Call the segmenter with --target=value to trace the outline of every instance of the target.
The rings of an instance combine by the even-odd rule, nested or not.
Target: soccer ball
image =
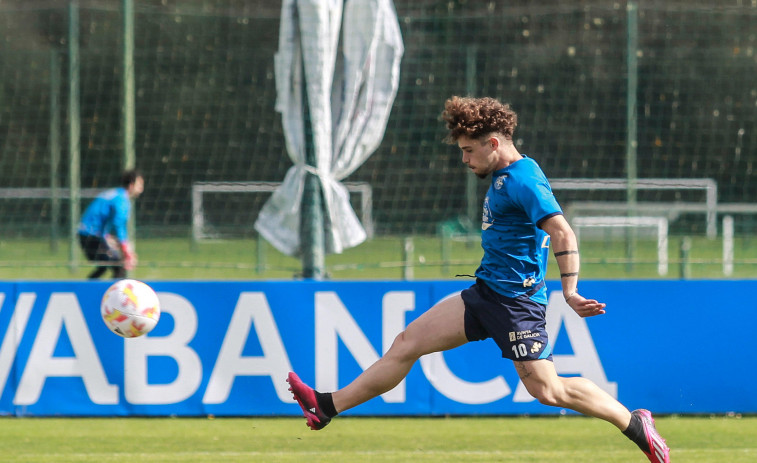
[[[157,325],[160,315],[160,309],[158,297],[152,288],[143,282],[131,279],[122,279],[111,285],[105,293],[101,303],[101,315],[104,322],[109,329],[116,334],[125,338],[131,338],[141,336],[149,332]]]

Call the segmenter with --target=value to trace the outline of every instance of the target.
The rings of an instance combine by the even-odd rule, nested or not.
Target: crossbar
[[[207,192],[220,193],[272,193],[280,186],[281,182],[249,181],[226,181],[222,182],[193,182],[192,187],[192,237],[196,241],[204,237],[204,221],[203,194]],[[368,238],[374,237],[374,225],[372,215],[372,186],[366,182],[342,182],[350,193],[359,193],[361,197],[361,221]]]
[[[0,198],[5,199],[50,199],[54,198],[53,189],[41,187],[17,187],[0,188]],[[80,196],[84,198],[93,198],[106,189],[98,188],[84,188],[80,190]],[[64,188],[55,189],[55,197],[62,199],[69,199],[68,189]]]
[[[574,190],[625,190],[631,188],[638,190],[705,190],[706,218],[706,231],[708,238],[713,239],[717,237],[717,219],[718,199],[717,182],[710,178],[692,178],[676,179],[652,178],[636,179],[630,183],[628,179],[622,178],[556,178],[550,180],[551,189]],[[626,205],[628,209],[636,205]]]
[[[583,227],[599,227],[622,228],[632,227],[637,228],[646,227],[657,228],[658,274],[662,276],[667,274],[668,270],[668,220],[663,217],[654,217],[638,216],[634,217],[616,216],[586,216],[584,217],[578,217],[572,220],[573,227],[576,231],[577,239],[580,239],[580,229]]]

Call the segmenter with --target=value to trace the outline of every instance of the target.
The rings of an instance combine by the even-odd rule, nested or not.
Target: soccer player
[[[471,341],[492,338],[502,351],[503,356],[512,360],[522,382],[530,394],[544,404],[569,409],[610,422],[638,445],[652,463],[669,462],[669,449],[657,431],[651,413],[646,410],[630,411],[585,377],[558,377],[552,361],[552,348],[547,335],[545,319],[547,295],[544,283],[550,241],[560,272],[563,295],[568,305],[582,318],[605,314],[605,304],[582,296],[578,291],[579,256],[576,238],[551,190],[548,180],[536,162],[516,149],[512,139],[518,116],[509,106],[491,98],[470,98],[452,97],[446,101],[442,116],[448,130],[447,143],[458,145],[462,152],[462,162],[481,179],[491,176],[491,183],[483,204],[482,231],[483,258],[476,272],[476,283],[458,295],[442,300],[407,326],[406,330],[398,335],[385,355],[344,388],[331,393],[321,393],[304,384],[293,372],[288,375],[290,390],[301,407],[311,430],[322,429],[336,415],[394,388],[408,373],[412,366],[422,355],[451,349]]]
[[[125,278],[127,270],[132,270],[137,265],[137,256],[128,239],[127,225],[130,215],[132,198],[136,198],[144,191],[144,177],[136,170],[126,170],[122,175],[120,187],[109,189],[100,194],[86,209],[81,219],[78,231],[80,244],[88,260],[108,264],[98,266],[89,274],[88,279],[99,279],[110,267],[114,279]]]

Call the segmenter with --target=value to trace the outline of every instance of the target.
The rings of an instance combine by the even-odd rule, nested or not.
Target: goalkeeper
[[[122,175],[120,187],[110,189],[103,192],[87,207],[81,219],[78,231],[79,238],[82,249],[88,260],[100,264],[88,275],[88,279],[98,279],[110,268],[114,279],[125,278],[127,270],[132,270],[137,265],[137,256],[128,239],[127,226],[131,210],[131,199],[136,198],[143,192],[144,180],[141,174],[136,170],[127,170]]]
[[[579,255],[576,238],[552,192],[546,176],[533,158],[520,154],[512,140],[518,117],[509,107],[491,98],[453,98],[447,100],[442,116],[448,128],[448,142],[457,145],[462,152],[462,163],[481,179],[490,178],[490,186],[483,204],[482,231],[483,258],[476,272],[476,283],[459,294],[442,300],[410,324],[396,339],[385,355],[345,387],[333,392],[321,393],[304,384],[293,371],[289,376],[290,390],[302,408],[308,424],[314,430],[324,428],[334,416],[395,388],[422,355],[454,348],[468,342],[492,338],[502,351],[502,356],[512,360],[523,384],[531,395],[544,404],[573,410],[612,423],[639,447],[652,463],[669,463],[669,449],[657,431],[651,413],[642,409],[631,412],[615,399],[585,377],[558,377],[552,361],[552,347],[546,328],[547,293],[544,285],[550,241],[559,267],[564,300],[581,318],[605,314],[605,304],[585,297],[578,292]]]

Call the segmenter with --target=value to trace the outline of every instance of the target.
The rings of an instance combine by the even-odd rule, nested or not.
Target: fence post
[[[689,279],[691,275],[691,271],[690,267],[689,256],[692,244],[691,242],[691,238],[687,236],[682,238],[680,249],[680,279]]]
[[[636,209],[637,197],[637,132],[637,103],[638,69],[637,55],[638,43],[638,7],[635,1],[629,0],[627,4],[627,40],[626,44],[627,78],[626,113],[627,124],[626,131],[626,160],[628,217],[637,215]],[[626,253],[627,259],[626,268],[629,273],[633,270],[633,260],[636,244],[636,230],[632,228],[626,231]]]
[[[732,276],[734,269],[734,220],[732,215],[726,215],[723,219],[722,225],[723,241],[723,272],[725,276]]]
[[[122,67],[121,120],[123,149],[122,156],[122,164],[123,170],[134,168],[136,163],[135,146],[135,81],[134,58],[134,9],[133,0],[122,0],[123,29],[122,34],[123,45],[122,50]],[[136,250],[136,213],[131,213],[127,225],[130,239]],[[132,210],[134,210],[134,200],[132,199]],[[132,271],[127,271],[127,276]]]
[[[403,244],[403,280],[412,280],[414,277],[413,267],[414,253],[414,243],[412,237],[405,237]]]
[[[81,132],[80,109],[79,26],[79,9],[78,0],[71,0],[68,9],[68,76],[69,98],[68,106],[69,128],[69,257],[69,267],[72,274],[77,270],[79,263],[79,253],[77,239],[78,224],[80,216],[80,198],[81,194],[80,187],[81,180],[80,169],[80,138]]]
[[[256,268],[256,273],[259,275],[263,273],[265,269],[266,265],[266,251],[265,246],[266,240],[258,232],[256,243],[256,253],[257,257]]]
[[[61,138],[60,125],[61,121],[60,112],[60,94],[61,76],[60,53],[57,49],[52,49],[50,57],[50,145],[49,149],[50,155],[50,179],[51,201],[51,211],[50,248],[53,253],[57,252],[58,247],[60,212],[60,207],[61,199],[59,195],[60,182],[58,177],[61,157]]]

